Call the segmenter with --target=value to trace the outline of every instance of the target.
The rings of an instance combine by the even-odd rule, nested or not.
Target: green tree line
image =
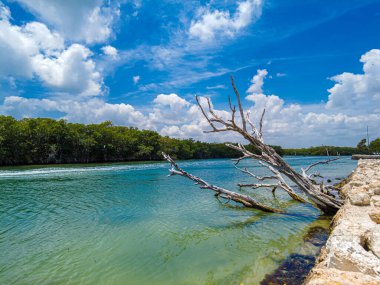
[[[74,123],[69,123],[64,120],[57,120],[46,118],[28,118],[17,120],[9,116],[0,116],[0,165],[42,164],[53,163],[78,163],[153,160],[162,160],[161,151],[169,153],[176,159],[192,159],[225,158],[237,157],[240,153],[227,147],[221,143],[208,143],[187,139],[183,140],[160,136],[156,131],[142,130],[132,127],[113,126],[109,121],[99,124],[91,124],[87,125]]]
[[[56,120],[48,118],[28,118],[17,120],[13,116],[0,116],[0,165],[48,164],[61,163],[77,163],[158,160],[162,160],[161,151],[168,152],[174,159],[197,159],[220,158],[231,158],[238,157],[240,153],[227,147],[224,143],[208,143],[187,139],[177,139],[161,136],[156,131],[142,130],[132,127],[115,126],[109,121],[98,124],[91,124],[87,125],[75,123],[69,123],[64,120]],[[326,155],[326,148],[332,156],[338,153],[342,155],[349,155],[355,153],[367,153],[368,149],[361,141],[356,148],[345,147],[316,147],[301,149],[283,149],[278,146],[273,146],[280,155]],[[377,149],[380,153],[380,138],[370,143],[374,150]],[[246,146],[251,152],[256,152],[252,146]]]
[[[380,153],[380,138],[377,138],[369,143],[368,146],[366,139],[362,139],[357,145],[356,147],[349,147],[327,146],[320,146],[305,148],[293,148],[283,149],[283,155],[310,155],[314,156],[335,155],[342,155],[363,154],[367,154]]]

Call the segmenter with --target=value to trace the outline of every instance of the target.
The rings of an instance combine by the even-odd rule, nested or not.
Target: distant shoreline
[[[57,163],[53,163],[31,164],[27,164],[5,165],[0,165],[0,170],[5,168],[20,167],[31,167],[56,166],[79,165],[89,165],[87,166],[95,165],[99,165],[122,164],[137,164],[160,163],[166,163],[166,160],[162,159],[163,160],[131,160],[119,161],[115,161],[83,162],[77,162]],[[223,157],[219,158],[200,158],[182,159],[178,159],[179,162],[184,161],[210,160],[215,160],[232,159],[235,157]],[[327,155],[284,155],[285,158],[289,157],[327,157]],[[348,155],[342,155],[341,157],[347,158],[352,156]]]
[[[116,126],[109,121],[98,124],[84,124],[70,123],[64,120],[57,120],[46,118],[28,118],[17,120],[13,117],[0,115],[0,166],[10,166],[91,163],[109,163],[143,161],[162,161],[162,152],[170,154],[172,158],[177,160],[227,158],[236,158],[240,156],[240,152],[225,145],[226,142],[221,143],[198,141],[190,138],[186,139],[179,139],[160,135],[157,131],[147,130],[140,130],[134,127]],[[352,147],[320,146],[304,148],[284,148],[280,146],[270,145],[280,155],[315,156],[364,154],[369,152],[367,148]],[[256,148],[248,144],[244,147],[252,153],[259,153]]]

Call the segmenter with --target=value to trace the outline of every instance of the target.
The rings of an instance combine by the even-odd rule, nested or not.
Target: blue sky
[[[263,108],[267,109],[264,136],[269,143],[295,147],[326,144],[355,145],[363,136],[368,125],[372,139],[380,135],[380,25],[380,1],[254,0],[230,1],[153,1],[51,0],[0,0],[0,113],[17,117],[44,117],[63,118],[72,122],[96,123],[111,119],[115,124],[155,130],[164,135],[210,141],[238,140],[233,134],[206,135],[201,131],[208,128],[195,105],[195,95],[209,96],[222,116],[228,116],[226,109],[227,95],[232,93],[229,82],[230,73],[234,75],[240,92],[245,95],[244,105],[252,112],[253,119],[257,119]]]

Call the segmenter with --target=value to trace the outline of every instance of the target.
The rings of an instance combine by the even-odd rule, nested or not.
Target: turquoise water
[[[269,190],[254,190],[251,194],[262,201],[286,208],[288,215],[268,214],[253,210],[237,208],[227,204],[219,203],[209,191],[199,189],[190,182],[181,177],[167,177],[168,163],[80,165],[6,168],[0,168],[0,284],[241,284],[256,284],[290,254],[297,251],[302,240],[302,235],[314,223],[318,222],[319,211],[310,206],[292,201],[279,190],[274,200]],[[229,160],[202,160],[181,162],[181,166],[190,172],[223,187],[234,189],[237,182],[249,180],[235,169]],[[357,163],[346,157],[329,165],[325,165],[320,168],[327,178],[346,177],[355,167]],[[320,158],[296,157],[286,157],[287,161],[297,169],[318,160]],[[251,169],[261,175],[261,168],[253,162]]]

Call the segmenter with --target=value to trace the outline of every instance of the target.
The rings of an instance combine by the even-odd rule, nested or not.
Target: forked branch
[[[170,156],[165,153],[162,153],[163,157],[171,164],[170,175],[168,176],[179,175],[185,177],[193,181],[202,189],[207,189],[216,192],[215,196],[230,200],[232,200],[247,207],[253,208],[265,211],[266,212],[281,213],[284,211],[263,204],[257,201],[251,197],[247,195],[245,195],[228,190],[211,184],[198,177],[188,173],[178,166],[178,165]]]
[[[338,156],[324,161],[320,161],[312,164],[310,165],[306,168],[305,169],[301,168],[302,173],[303,177],[310,179],[312,179],[315,177],[323,177],[318,173],[316,173],[308,174],[308,170],[309,171],[314,167],[318,165],[325,164],[329,164],[329,163],[340,159],[340,157]]]
[[[295,200],[301,202],[306,203],[307,201],[297,194],[295,192],[288,184],[282,176],[280,172],[271,166],[267,164],[260,161],[259,163],[263,166],[269,169],[274,175],[272,176],[266,176],[260,177],[254,174],[245,168],[243,169],[239,168],[235,165],[236,168],[244,173],[245,173],[253,177],[259,181],[270,180],[277,180],[277,183],[273,183],[263,184],[259,183],[247,184],[243,184],[239,183],[238,186],[241,187],[249,187],[254,189],[261,188],[273,188],[271,189],[277,188],[275,189],[280,188],[286,191],[289,196]]]

